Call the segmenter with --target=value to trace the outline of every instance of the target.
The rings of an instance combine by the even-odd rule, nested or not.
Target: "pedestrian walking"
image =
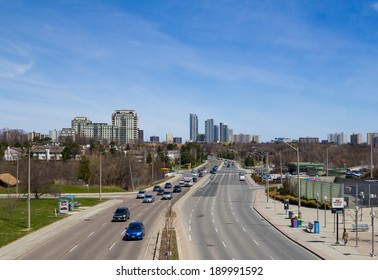
[[[344,247],[346,245],[349,239],[349,235],[347,231],[345,230],[347,229],[344,229],[342,239],[343,237],[344,243]]]

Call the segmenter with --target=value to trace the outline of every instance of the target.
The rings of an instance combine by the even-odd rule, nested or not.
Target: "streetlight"
[[[319,221],[319,210],[318,212],[319,208],[318,210],[319,206],[318,208],[319,204],[318,205],[319,195],[321,194],[317,193],[316,192],[316,197],[317,211],[317,221]]]
[[[324,196],[324,226],[326,229],[326,208],[327,196]]]
[[[337,146],[338,145],[333,145],[329,146],[326,150],[326,173],[327,177],[329,176],[328,171],[329,173],[329,166],[328,153],[330,152],[328,152],[330,148]]]
[[[372,248],[371,257],[374,257],[375,256],[374,249],[374,227],[375,211],[373,210],[371,210],[372,227]]]
[[[30,202],[31,204],[30,197],[31,184],[30,179],[31,175],[30,168],[30,156],[31,150],[29,146],[28,151],[28,188],[27,203],[28,221],[28,230],[31,229],[31,209]]]
[[[298,218],[302,218],[301,211],[301,190],[300,177],[299,172],[300,174],[299,161],[299,147],[295,147],[290,144],[286,142],[282,142],[286,144],[297,152],[297,170],[298,188]]]
[[[101,148],[100,146],[100,150],[99,153],[100,151],[99,159],[100,163],[99,178],[99,199],[101,202],[102,198],[102,153]]]
[[[356,245],[354,246],[358,247],[358,212],[359,208],[356,204],[355,209],[355,218],[356,234]]]
[[[268,173],[267,175],[263,175],[265,176],[266,186],[267,204],[269,201],[269,173],[268,156],[268,152],[265,151],[261,149],[254,147],[252,148],[258,151],[256,152],[259,152],[266,156],[265,163],[265,164],[267,168]]]
[[[376,197],[376,194],[370,194],[371,204],[371,211],[370,213],[371,217],[372,233],[372,248],[371,257],[373,257],[375,256],[374,247],[374,226],[375,212],[373,206],[373,199],[377,198]]]

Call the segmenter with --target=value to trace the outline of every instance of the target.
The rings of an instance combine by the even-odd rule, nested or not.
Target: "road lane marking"
[[[253,240],[256,245],[260,246],[258,242],[255,240]]]
[[[191,239],[191,235],[189,235],[189,239],[190,243],[192,240]]]
[[[79,245],[75,245],[69,252],[71,252],[75,250],[78,246]]]
[[[224,241],[222,241],[222,245],[223,244],[225,248],[227,247]]]
[[[116,243],[114,242],[109,249],[110,250],[113,248]]]
[[[215,230],[218,234],[218,229],[216,228],[215,229]]]
[[[94,233],[95,232],[93,232],[89,234],[88,237],[92,236]]]
[[[243,226],[242,229],[244,232],[247,232],[245,228]]]

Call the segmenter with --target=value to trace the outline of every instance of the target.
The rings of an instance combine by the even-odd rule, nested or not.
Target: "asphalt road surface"
[[[217,173],[212,175],[210,183],[193,191],[185,200],[180,207],[179,211],[183,226],[183,242],[188,243],[185,247],[189,252],[190,258],[198,260],[226,260],[230,259],[247,260],[313,260],[319,258],[305,249],[292,242],[276,230],[259,215],[252,207],[255,191],[257,187],[250,186],[246,181],[240,181],[238,176],[239,170],[232,166],[221,168]]]

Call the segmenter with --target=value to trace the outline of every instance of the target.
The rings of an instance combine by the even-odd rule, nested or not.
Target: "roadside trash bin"
[[[302,226],[302,219],[298,218],[297,221],[298,219],[298,227],[301,228]]]
[[[293,219],[293,227],[296,228],[298,227],[298,219]]]
[[[319,221],[314,221],[314,233],[320,233],[320,225]]]
[[[294,216],[294,212],[291,210],[288,211],[289,217],[289,219],[292,219]]]

